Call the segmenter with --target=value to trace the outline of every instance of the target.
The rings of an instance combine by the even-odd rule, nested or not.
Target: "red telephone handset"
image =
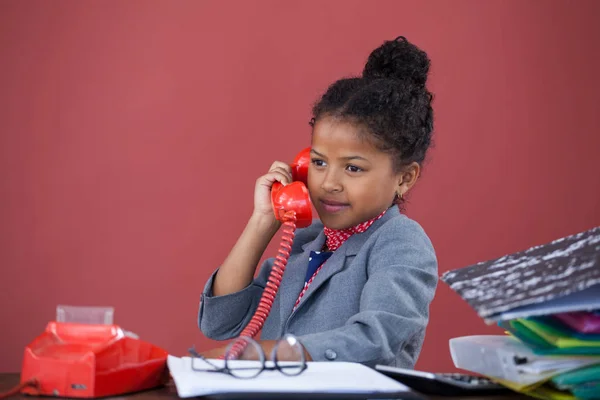
[[[285,186],[278,182],[276,182],[272,185],[271,200],[275,215],[278,220],[285,222],[286,217],[286,213],[294,212],[296,220],[296,227],[306,227],[310,225],[312,221],[312,208],[308,191],[306,186],[307,182],[308,168],[310,161],[310,147],[301,151],[295,158],[291,165],[293,182]]]
[[[308,167],[310,163],[310,147],[301,151],[296,157],[291,165],[293,182],[285,186],[278,182],[272,184],[271,200],[276,218],[283,222],[283,232],[280,246],[257,309],[251,320],[239,336],[255,337],[262,328],[268,316],[277,293],[291,252],[292,244],[296,228],[309,226],[312,221],[312,208],[308,190],[306,186],[308,171]],[[238,340],[232,347],[227,357],[238,358],[246,346],[246,341]]]

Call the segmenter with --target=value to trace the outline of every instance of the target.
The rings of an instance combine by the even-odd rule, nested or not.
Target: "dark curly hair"
[[[395,159],[394,166],[398,172],[404,166],[414,162],[423,164],[427,151],[430,146],[433,127],[433,110],[431,105],[433,97],[426,87],[426,83],[430,65],[430,61],[426,53],[401,36],[392,41],[386,41],[369,55],[361,77],[356,77],[341,79],[332,84],[321,98],[314,106],[312,112],[311,126],[324,117],[331,117],[343,120],[363,127],[374,141],[375,145],[382,150],[391,153]]]

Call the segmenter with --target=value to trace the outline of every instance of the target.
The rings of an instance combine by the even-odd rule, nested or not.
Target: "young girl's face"
[[[392,159],[390,155],[381,151],[359,134],[359,130],[350,123],[329,118],[325,118],[316,122],[313,129],[311,159],[308,171],[308,187],[311,199],[323,224],[330,229],[341,229],[351,227],[377,216],[392,204],[402,175],[394,172]]]

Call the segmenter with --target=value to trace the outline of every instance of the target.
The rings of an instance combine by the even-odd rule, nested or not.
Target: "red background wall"
[[[0,2],[0,324],[0,371],[19,371],[23,347],[54,317],[56,304],[115,306],[117,323],[179,356],[192,344],[203,349],[215,344],[203,337],[195,325],[199,296],[206,278],[226,255],[251,213],[253,183],[275,158],[290,161],[298,150],[309,144],[308,118],[311,104],[333,79],[360,72],[368,53],[384,40],[403,34],[428,52],[433,61],[430,86],[436,95],[436,148],[406,210],[431,236],[439,257],[441,273],[600,225],[599,127],[600,1],[441,1],[419,2],[379,1],[246,2],[204,1],[5,1]],[[499,333],[498,329],[486,325],[442,283],[432,306],[431,321],[418,369],[452,370],[448,349],[448,338],[477,333]]]

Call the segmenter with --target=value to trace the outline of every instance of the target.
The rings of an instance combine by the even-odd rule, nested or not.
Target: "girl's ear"
[[[398,173],[398,180],[397,195],[402,198],[414,185],[417,181],[419,177],[420,173],[420,165],[416,162],[412,162],[412,163],[402,168],[402,171]]]

